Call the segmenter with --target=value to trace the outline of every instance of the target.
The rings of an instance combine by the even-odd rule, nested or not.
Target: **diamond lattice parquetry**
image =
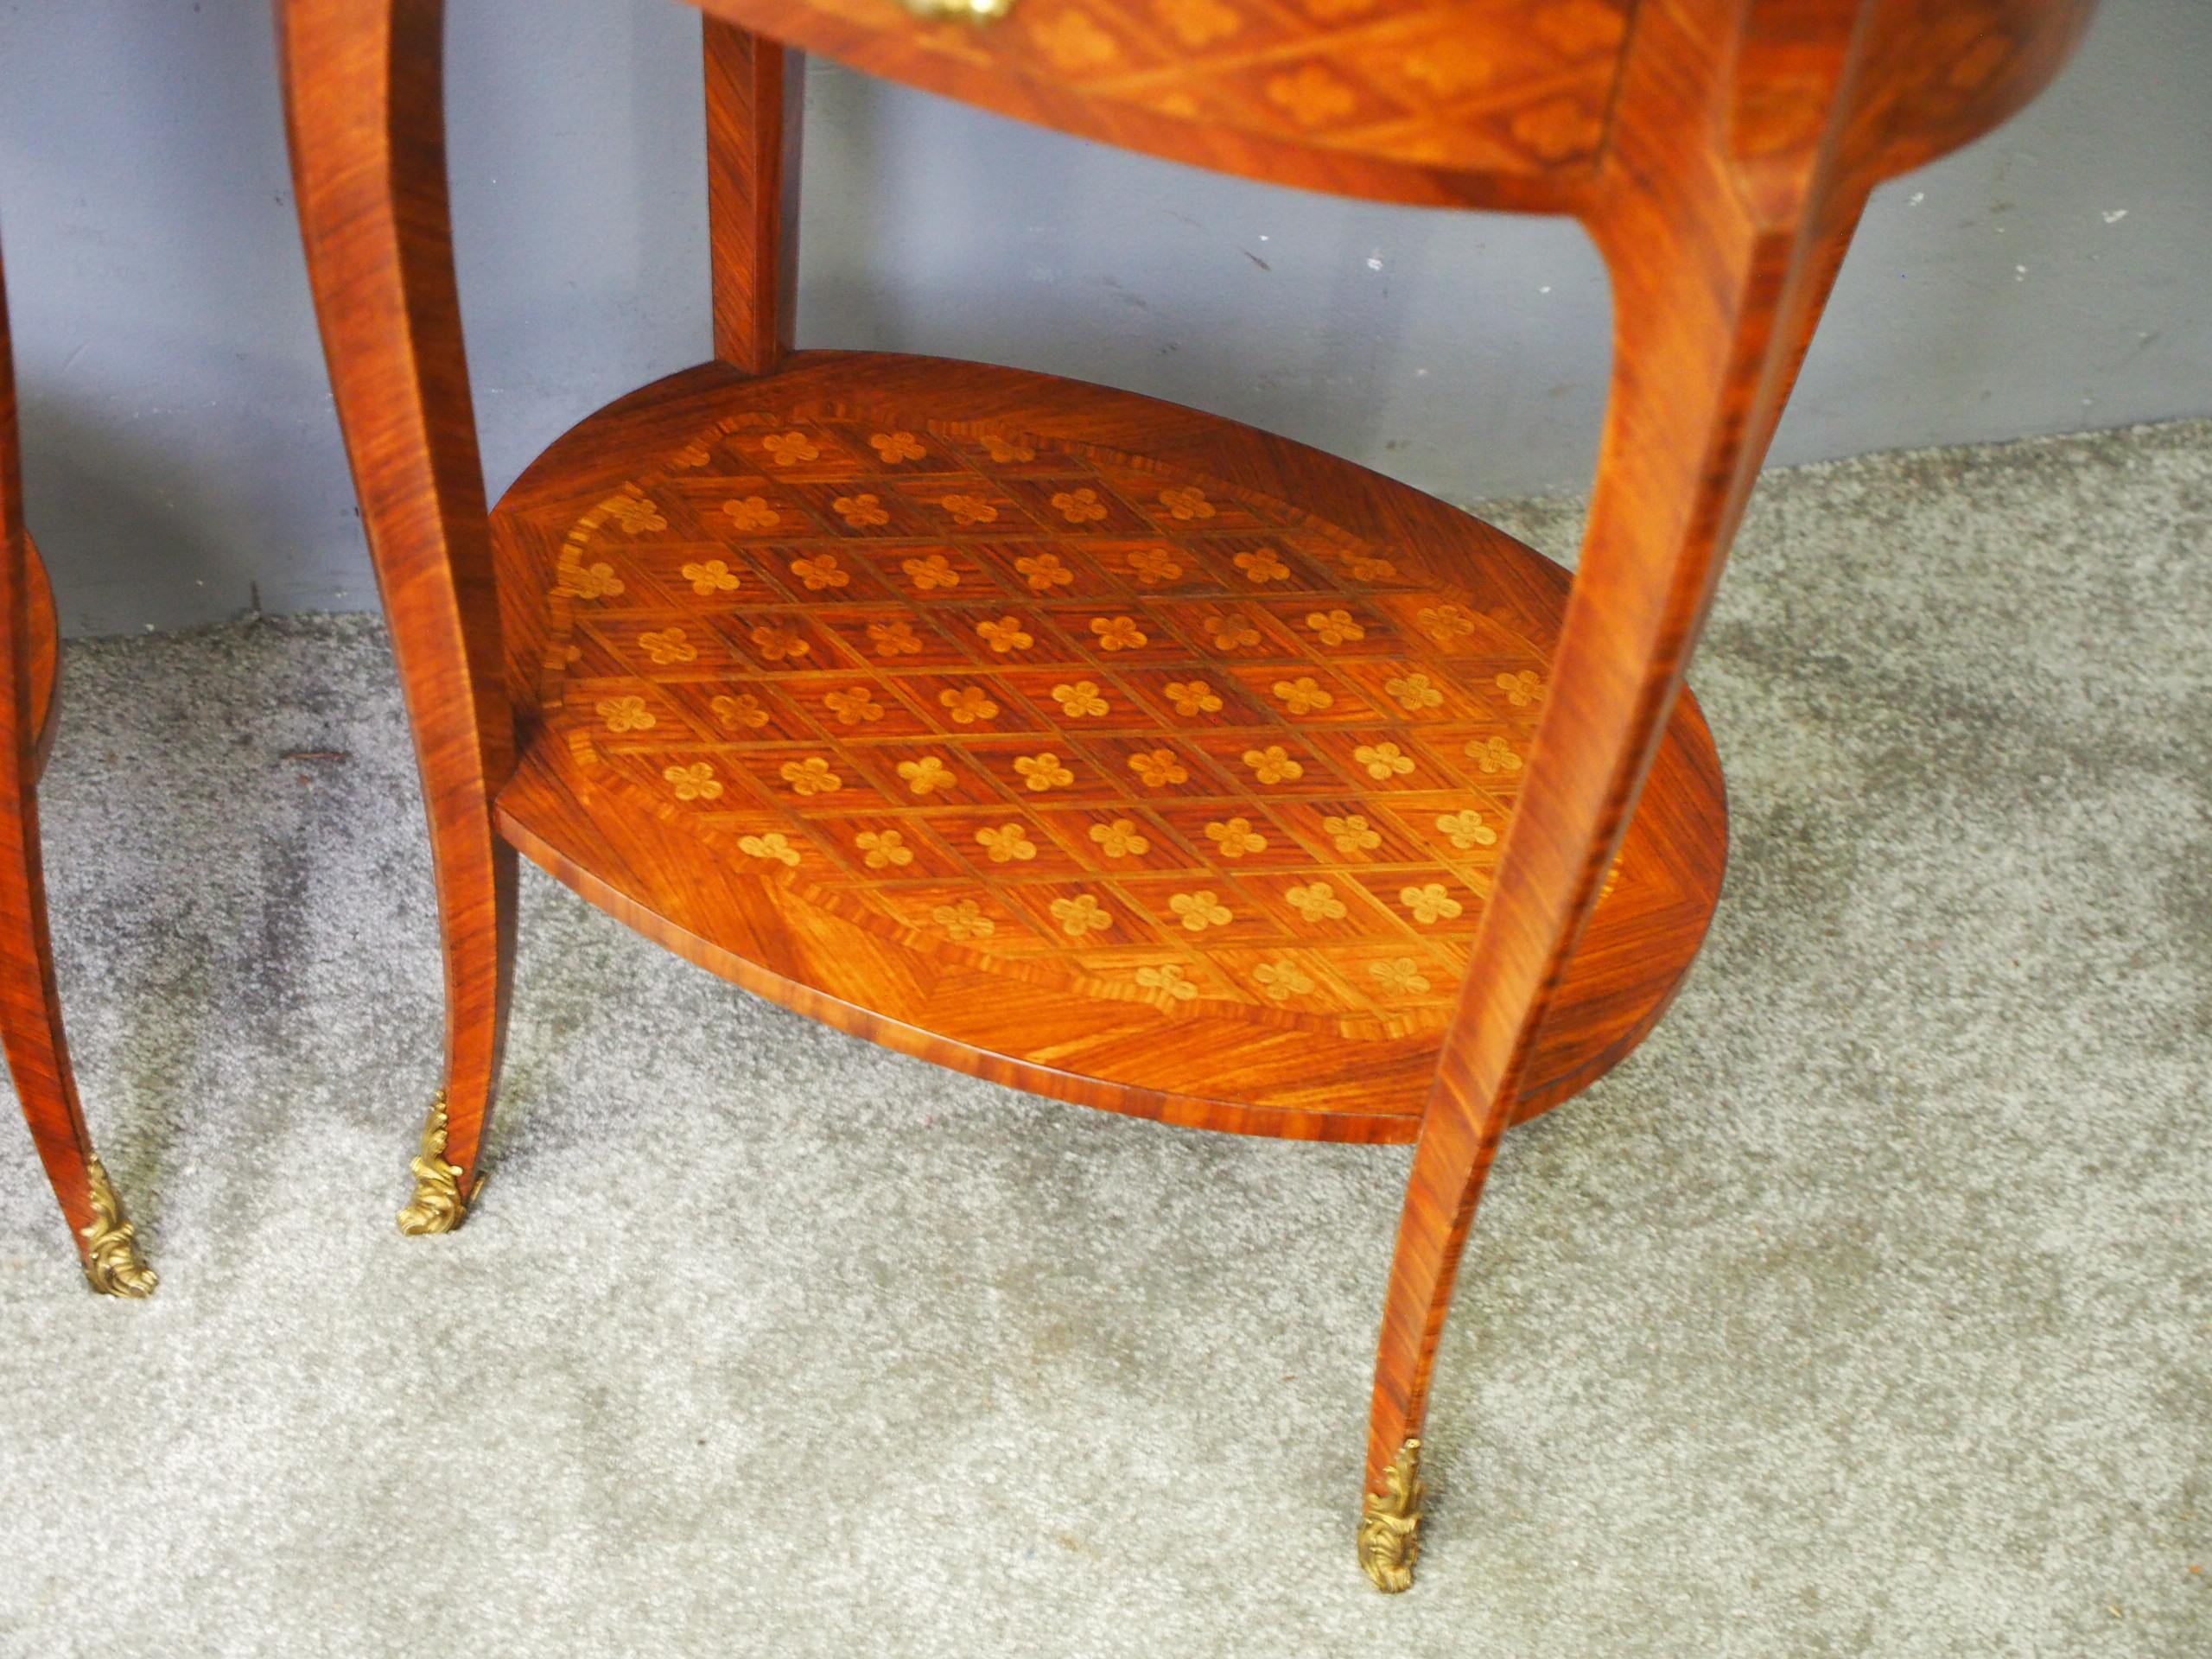
[[[1380,1035],[1440,1024],[1455,997],[1547,694],[1542,653],[1440,582],[1413,550],[1380,548],[1255,493],[1098,448],[969,426],[818,416],[791,422],[750,415],[724,419],[580,514],[562,544],[544,670],[543,703],[573,753],[598,765],[638,802],[712,844],[717,859],[880,933],[1105,997],[1230,1010]]]

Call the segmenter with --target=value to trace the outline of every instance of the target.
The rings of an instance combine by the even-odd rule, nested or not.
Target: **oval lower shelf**
[[[1118,1110],[1240,1132],[1372,1141],[1411,1140],[1529,757],[1568,582],[1557,565],[1479,521],[1364,469],[1224,420],[1118,391],[988,365],[869,353],[806,353],[761,379],[715,364],[663,380],[587,419],[537,461],[494,510],[492,535],[524,755],[497,804],[501,829],[525,854],[632,925],[737,982],[856,1033],[1004,1082]],[[1656,1020],[1703,938],[1726,859],[1726,805],[1709,731],[1686,696],[1532,1067],[1521,1116],[1580,1090],[1629,1052]]]

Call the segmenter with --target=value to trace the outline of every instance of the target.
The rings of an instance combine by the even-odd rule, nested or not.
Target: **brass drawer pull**
[[[899,3],[907,11],[918,18],[930,22],[958,21],[978,24],[995,22],[1006,16],[1012,10],[1013,0],[899,0]]]

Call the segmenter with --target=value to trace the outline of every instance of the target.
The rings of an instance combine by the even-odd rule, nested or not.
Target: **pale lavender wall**
[[[1319,443],[1452,499],[1580,487],[1592,461],[1607,363],[1604,277],[1579,230],[1561,222],[1374,207],[1254,185],[1110,151],[817,65],[808,119],[802,340],[973,356],[1093,378],[1193,404]],[[137,631],[271,610],[363,607],[373,600],[296,249],[266,7],[247,0],[76,0],[0,10],[0,200],[23,404],[29,505],[72,632]],[[2212,412],[2212,6],[2204,0],[2108,0],[2076,65],[2014,125],[1877,197],[1777,442],[1783,461]],[[706,354],[696,16],[667,0],[449,0],[453,148],[462,283],[487,467],[496,491],[556,433],[603,401]]]

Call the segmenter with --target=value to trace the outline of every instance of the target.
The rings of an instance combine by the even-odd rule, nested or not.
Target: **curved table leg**
[[[1867,185],[1833,162],[1832,137],[1785,168],[1736,169],[1713,126],[1728,119],[1718,46],[1662,11],[1652,16],[1624,83],[1615,167],[1585,213],[1614,278],[1616,321],[1612,389],[1586,537],[1530,769],[1422,1124],[1389,1280],[1374,1387],[1359,1560],[1383,1591],[1408,1588],[1419,1549],[1421,1438],[1436,1349],[1468,1230],[1526,1063],[1641,791],[1742,508],[1858,218]]]
[[[495,833],[490,800],[513,766],[512,715],[502,682],[500,634],[486,537],[486,510],[459,317],[444,162],[440,0],[284,0],[278,9],[295,178],[318,316],[413,729],[430,828],[442,938],[447,999],[444,1081],[413,1166],[416,1192],[399,1217],[404,1232],[445,1232],[459,1225],[474,1193],[505,1031],[513,943],[515,855]]]
[[[0,1033],[17,1094],[40,1157],[77,1245],[86,1278],[94,1290],[119,1298],[149,1295],[157,1281],[137,1245],[135,1231],[95,1152],[84,1120],[67,1051],[55,984],[45,907],[36,804],[23,773],[23,746],[10,742],[10,759],[0,762]],[[0,654],[17,656],[11,641]]]
[[[3,300],[0,300],[0,1040],[37,1151],[78,1247],[86,1277],[96,1291],[122,1298],[145,1297],[157,1283],[137,1248],[134,1230],[91,1144],[70,1064],[56,989],[44,893],[35,783],[41,737],[37,696],[32,636],[34,558],[22,519],[14,384]]]

